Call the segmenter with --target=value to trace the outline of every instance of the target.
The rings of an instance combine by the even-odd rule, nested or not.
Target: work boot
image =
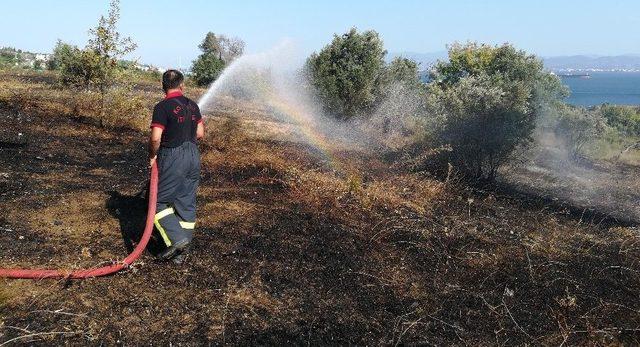
[[[179,241],[178,241],[172,245],[167,248],[158,255],[158,258],[162,260],[169,260],[181,253],[185,249],[186,249],[189,244],[189,240],[187,239],[183,239]]]
[[[174,264],[178,265],[182,265],[186,260],[188,256],[186,250],[174,256],[171,260]]]
[[[191,242],[179,252],[172,258],[171,259],[172,262],[177,265],[181,265],[186,262],[187,259],[189,254],[189,250],[191,246]]]

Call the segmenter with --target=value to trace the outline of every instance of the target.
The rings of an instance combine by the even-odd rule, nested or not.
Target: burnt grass
[[[423,344],[428,345],[591,345],[640,343],[640,242],[635,225],[584,217],[575,211],[532,195],[517,194],[509,189],[481,190],[453,184],[437,195],[423,197],[431,207],[424,212],[401,206],[364,206],[348,195],[340,196],[340,204],[308,204],[303,197],[307,187],[296,182],[288,167],[329,176],[334,175],[311,149],[298,144],[255,139],[237,143],[236,148],[213,141],[202,145],[203,165],[197,234],[185,264],[161,263],[154,259],[155,243],[132,268],[112,276],[78,281],[37,281],[0,279],[0,343],[16,338],[15,344],[124,345],[154,344],[311,345]],[[38,267],[75,268],[93,266],[125,256],[140,236],[146,205],[142,194],[147,176],[144,133],[125,129],[103,129],[69,119],[19,114],[7,107],[0,114],[0,261],[3,267]],[[281,155],[277,165],[262,157],[239,162],[237,158],[251,155],[251,149],[237,150],[257,144]],[[364,187],[377,179],[393,178],[397,171],[366,170],[376,165],[362,164]],[[355,167],[373,159],[353,159]]]

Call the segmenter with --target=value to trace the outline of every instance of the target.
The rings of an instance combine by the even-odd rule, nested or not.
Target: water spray
[[[338,128],[342,127],[322,114],[321,108],[305,87],[307,83],[301,75],[300,70],[301,65],[297,56],[295,46],[291,40],[284,40],[267,51],[255,54],[246,54],[233,61],[211,85],[197,103],[205,116],[211,105],[227,96],[238,96],[247,98],[264,106],[268,109],[271,116],[278,120],[293,124],[298,128],[303,141],[319,151],[332,168],[339,171],[339,163],[333,154],[331,143],[328,138],[328,134],[332,134],[332,141],[338,132]]]

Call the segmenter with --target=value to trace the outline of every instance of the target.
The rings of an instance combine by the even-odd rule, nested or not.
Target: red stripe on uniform
[[[205,122],[204,121],[202,118],[198,120],[197,123],[198,124]]]
[[[153,127],[159,128],[164,130],[165,128],[165,126],[161,124],[157,123],[152,123],[151,126],[151,128],[155,128]]]
[[[183,96],[182,92],[180,91],[173,91],[173,92],[166,94],[165,99],[168,99],[176,97]]]

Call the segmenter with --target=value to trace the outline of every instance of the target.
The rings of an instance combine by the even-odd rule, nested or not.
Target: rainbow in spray
[[[289,41],[285,41],[266,52],[242,56],[229,65],[201,98],[198,103],[201,109],[206,114],[207,107],[223,95],[242,95],[246,100],[247,96],[253,102],[263,105],[274,118],[279,119],[285,118],[288,122],[296,126],[297,132],[302,136],[304,141],[320,152],[334,170],[340,171],[340,163],[334,154],[335,150],[327,136],[327,125],[325,121],[321,122],[321,118],[311,98],[305,94],[298,76],[297,70],[289,68],[294,65],[293,44]]]
[[[334,170],[341,171],[341,167],[339,159],[334,155],[335,151],[335,147],[331,144],[335,142],[335,139],[329,139],[322,127],[318,122],[311,112],[307,111],[303,107],[274,96],[267,101],[267,105],[271,107],[273,110],[277,110],[279,114],[284,116],[297,126],[301,135],[304,137],[305,141],[320,152]]]

